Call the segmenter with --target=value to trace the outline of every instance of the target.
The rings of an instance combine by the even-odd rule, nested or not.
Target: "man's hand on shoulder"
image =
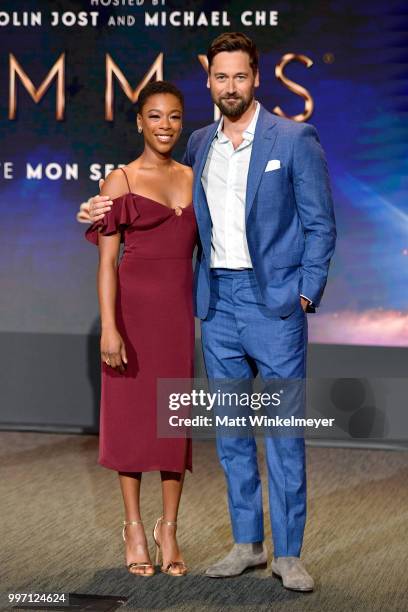
[[[86,202],[82,203],[76,217],[77,221],[83,223],[92,223],[104,218],[105,214],[110,211],[113,203],[109,196],[105,195],[103,196],[99,195],[95,195]],[[100,179],[99,184],[100,191],[101,190],[105,180]]]
[[[89,212],[89,208],[91,199],[90,199],[85,202],[81,203],[80,207],[78,213],[77,211],[76,220],[80,223],[91,223],[91,220]]]

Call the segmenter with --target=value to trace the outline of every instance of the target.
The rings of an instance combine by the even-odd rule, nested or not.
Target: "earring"
[[[138,126],[138,131],[140,135],[143,131],[142,127]]]

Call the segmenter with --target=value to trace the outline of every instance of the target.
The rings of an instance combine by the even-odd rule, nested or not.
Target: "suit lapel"
[[[261,106],[254,136],[248,174],[246,197],[246,220],[247,220],[253,204],[258,188],[277,137],[277,130],[274,130],[276,123],[273,115],[269,113]]]
[[[212,223],[207,200],[201,180],[205,165],[214,136],[218,127],[217,123],[213,128],[208,130],[207,136],[203,139],[198,148],[195,156],[196,162],[193,167],[194,175],[193,202],[199,231],[200,237],[206,257],[210,258],[211,242],[211,233]]]
[[[246,197],[246,220],[247,220],[255,198],[264,171],[277,137],[277,132],[274,128],[276,124],[273,115],[269,113],[261,106],[254,136],[248,174]],[[201,180],[202,175],[212,142],[218,127],[218,122],[209,130],[207,135],[200,144],[195,155],[193,201],[201,239],[205,253],[209,256],[211,245],[211,218],[207,201]]]
[[[196,162],[194,165],[194,192],[193,194],[194,200],[197,205],[196,212],[200,213],[204,208],[209,212],[208,205],[202,185],[201,178],[213,139],[218,127],[218,122],[213,128],[208,130],[207,137],[203,139],[198,148],[195,156]]]

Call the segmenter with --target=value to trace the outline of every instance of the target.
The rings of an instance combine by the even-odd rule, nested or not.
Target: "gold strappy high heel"
[[[142,562],[132,562],[127,565],[126,566],[129,572],[133,575],[147,577],[154,576],[154,571],[150,573],[146,573],[146,568],[151,568],[154,570],[153,564],[146,561]],[[126,542],[125,533],[126,527],[129,525],[143,525],[143,523],[140,519],[135,521],[123,521],[122,537],[124,542]],[[144,568],[142,573],[131,571],[134,568]]]
[[[183,576],[187,574],[187,567],[184,561],[170,561],[166,567],[161,566],[161,572],[165,573],[171,576]],[[160,561],[161,546],[157,538],[157,535],[159,523],[163,523],[167,525],[173,526],[177,526],[177,521],[166,521],[161,517],[157,519],[157,520],[153,530],[153,536],[156,546],[156,553],[155,564],[158,565]],[[177,571],[174,571],[174,568],[177,568]],[[161,553],[162,560],[163,562],[163,557]]]

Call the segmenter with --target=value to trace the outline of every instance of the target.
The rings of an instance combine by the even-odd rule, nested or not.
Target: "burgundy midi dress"
[[[193,285],[192,257],[197,238],[197,228],[192,204],[176,210],[144,196],[130,192],[113,200],[113,206],[103,219],[91,225],[86,231],[85,238],[97,246],[99,233],[109,235],[121,232],[124,249],[118,268],[116,308],[116,324],[125,344],[128,362],[125,373],[121,373],[102,362],[99,454],[98,463],[110,469],[127,472],[141,472],[157,470],[181,472],[187,469],[192,471],[192,447],[190,438],[163,438],[157,436],[157,378],[193,378],[194,340]]]

